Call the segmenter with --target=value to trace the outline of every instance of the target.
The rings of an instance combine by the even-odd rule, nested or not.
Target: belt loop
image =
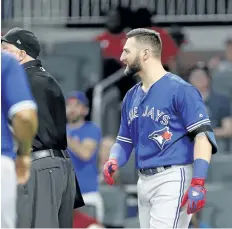
[[[64,150],[61,150],[62,153],[65,159],[67,159],[66,155]]]
[[[55,157],[52,149],[49,149],[49,151],[51,155],[51,156],[54,160],[54,156]]]

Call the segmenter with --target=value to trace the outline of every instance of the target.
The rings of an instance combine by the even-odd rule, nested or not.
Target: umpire
[[[18,220],[17,227],[30,228],[71,228],[73,221],[73,210],[76,191],[75,186],[75,174],[68,154],[66,150],[67,146],[66,131],[66,121],[65,100],[61,89],[59,85],[55,80],[42,66],[40,60],[36,60],[40,52],[40,45],[38,39],[32,32],[18,28],[14,28],[4,35],[1,40],[3,49],[13,54],[23,66],[28,76],[29,83],[35,100],[36,100],[38,107],[39,126],[38,133],[34,140],[32,150],[32,167],[31,176],[27,184],[18,187]]]

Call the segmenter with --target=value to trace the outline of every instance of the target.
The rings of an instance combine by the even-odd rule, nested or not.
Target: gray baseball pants
[[[185,192],[188,188],[190,184],[192,177],[192,165],[184,165],[182,166],[174,166],[162,172],[149,176],[139,174],[139,178],[137,186],[138,192],[138,197],[139,219],[141,228],[188,228],[192,215],[187,215],[187,205],[180,209],[181,202]]]
[[[18,198],[17,209],[18,217],[17,228],[71,228],[73,223],[73,209],[76,191],[75,180],[75,174],[70,159],[59,157],[45,157],[32,162],[31,177],[26,185],[20,185],[18,188]]]

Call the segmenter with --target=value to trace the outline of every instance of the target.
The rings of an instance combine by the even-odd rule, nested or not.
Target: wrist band
[[[197,159],[194,161],[193,170],[193,178],[200,178],[204,179],[208,176],[207,175],[209,164],[206,160],[202,159]]]

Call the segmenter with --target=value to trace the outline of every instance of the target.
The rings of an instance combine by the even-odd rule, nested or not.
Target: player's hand
[[[18,184],[19,184],[23,185],[27,183],[30,177],[31,162],[31,158],[30,155],[18,155],[16,159],[16,170],[17,180]]]
[[[103,169],[104,179],[107,184],[111,185],[115,184],[114,183],[113,175],[118,168],[118,165],[116,160],[114,159],[109,159],[104,165]]]
[[[204,207],[206,200],[206,190],[204,187],[204,179],[201,179],[193,178],[191,184],[189,188],[186,192],[184,196],[182,201],[181,206],[182,208],[188,201],[187,214],[197,213],[195,212],[197,212]]]

